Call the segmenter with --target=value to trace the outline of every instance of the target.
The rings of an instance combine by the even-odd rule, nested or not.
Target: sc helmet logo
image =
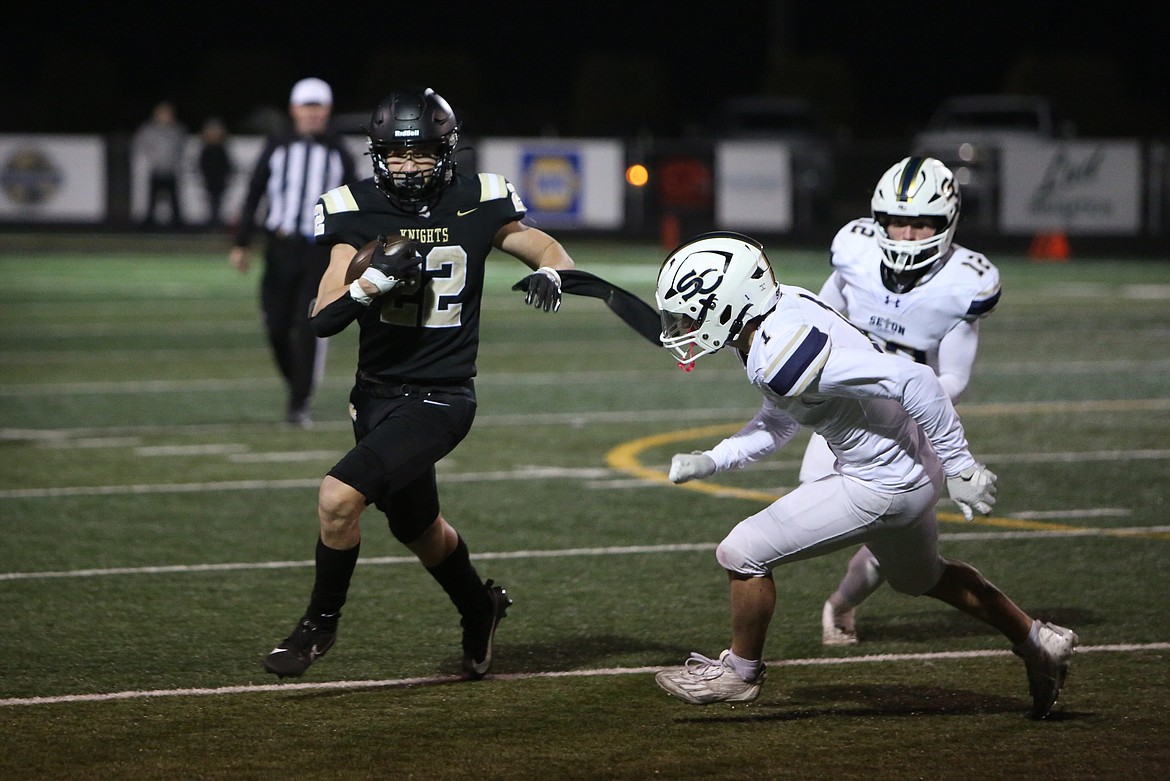
[[[731,261],[730,253],[708,251],[704,254],[714,254],[724,258],[723,268],[719,268],[714,265],[708,267],[701,272],[693,270],[686,272],[676,283],[676,290],[683,301],[688,301],[697,296],[713,292],[720,286],[724,278],[723,271]]]

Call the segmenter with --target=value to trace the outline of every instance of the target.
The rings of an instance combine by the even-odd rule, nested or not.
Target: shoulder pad
[[[355,211],[360,209],[348,185],[344,185],[323,194],[320,199],[325,211],[330,214]]]
[[[830,265],[836,268],[866,257],[868,253],[876,249],[874,239],[877,229],[874,221],[870,218],[859,218],[851,221],[838,230],[831,243],[830,260]]]
[[[990,313],[999,303],[1001,296],[1001,289],[997,282],[993,288],[983,291],[971,303],[967,313],[967,318],[976,318],[984,316]]]
[[[510,185],[504,176],[498,174],[488,173],[479,173],[478,178],[480,185],[480,201],[483,202],[505,198],[509,195]]]
[[[514,186],[502,175],[490,173],[479,173],[478,178],[480,185],[480,203],[496,200],[511,199],[511,207],[518,212],[527,212],[526,208]]]
[[[964,285],[969,292],[970,302],[969,308],[965,316],[968,320],[988,315],[999,302],[1001,295],[1000,275],[998,268],[983,255],[959,246],[959,251],[954,259],[958,261],[958,271],[962,272],[958,277],[965,280]]]
[[[831,350],[829,335],[814,326],[803,324],[792,331],[785,330],[772,336],[768,348],[768,363],[762,375],[769,388],[780,396],[791,397],[797,396],[805,390],[824,366]]]

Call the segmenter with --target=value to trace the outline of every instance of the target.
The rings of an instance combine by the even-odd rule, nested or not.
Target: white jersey
[[[875,239],[876,227],[872,218],[852,220],[840,229],[832,241],[830,261],[834,271],[824,286],[828,300],[843,307],[842,311],[851,322],[866,332],[885,351],[906,356],[939,372],[938,350],[940,342],[959,322],[976,320],[989,314],[998,303],[1001,295],[999,271],[986,257],[954,243],[945,262],[930,276],[905,293],[890,293],[881,280],[882,253]],[[834,287],[845,302],[840,305],[830,294]]]
[[[779,303],[757,330],[744,364],[749,379],[766,397],[760,411],[744,429],[707,451],[719,471],[736,468],[769,454],[791,439],[803,424],[823,436],[837,458],[839,473],[868,482],[880,490],[899,492],[919,487],[937,475],[940,459],[946,475],[952,476],[974,465],[958,415],[934,373],[925,366],[880,352],[868,337],[810,291],[781,284]]]

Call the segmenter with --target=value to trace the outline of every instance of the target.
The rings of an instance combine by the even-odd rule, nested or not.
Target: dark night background
[[[764,94],[803,94],[846,139],[907,136],[920,126],[941,99],[954,93],[1003,92],[1046,93],[1082,136],[1170,137],[1170,61],[1166,4],[987,3],[758,0],[707,4],[692,12],[674,3],[548,2],[536,3],[403,2],[287,4],[158,4],[133,8],[115,3],[67,13],[54,3],[9,5],[3,18],[0,77],[4,98],[0,132],[131,133],[160,98],[175,101],[182,122],[194,129],[209,115],[223,116],[232,132],[252,132],[264,108],[283,116],[289,88],[297,78],[316,74],[333,84],[337,112],[367,113],[384,93],[403,84],[426,82],[450,100],[470,134],[653,134],[666,137],[718,133],[718,107],[728,96]]]

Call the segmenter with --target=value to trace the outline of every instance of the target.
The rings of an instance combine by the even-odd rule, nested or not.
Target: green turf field
[[[710,445],[750,417],[759,401],[730,354],[706,358],[688,375],[593,300],[568,297],[556,316],[535,312],[508,288],[524,270],[508,256],[493,255],[484,305],[478,420],[469,438],[439,466],[444,513],[467,539],[481,574],[504,583],[517,602],[497,635],[494,675],[479,683],[460,682],[458,618],[443,594],[370,511],[361,556],[336,647],[295,684],[278,684],[259,664],[301,613],[311,585],[317,482],[351,441],[345,410],[357,330],[334,337],[311,431],[283,426],[283,393],[261,334],[254,276],[242,279],[227,267],[226,254],[155,243],[64,254],[21,250],[0,254],[0,779],[379,779],[1140,778],[1161,777],[1170,761],[1170,488],[1170,262],[1076,258],[1064,264],[994,256],[1004,276],[1004,302],[985,323],[976,376],[960,408],[974,452],[1001,476],[995,516],[965,525],[948,504],[940,506],[944,553],[972,562],[1032,613],[1078,630],[1083,644],[1050,720],[1031,723],[1024,669],[995,632],[939,603],[880,591],[859,612],[860,646],[828,650],[819,643],[820,606],[843,570],[848,550],[777,571],[779,601],[768,646],[769,680],[751,707],[686,707],[656,688],[652,673],[697,651],[716,656],[728,641],[725,579],[714,560],[714,546],[732,525],[793,485],[805,437],[757,468],[685,488],[664,482],[671,453]],[[651,301],[659,248],[569,241],[577,262]],[[782,281],[818,289],[827,269],[824,250],[773,252]]]

